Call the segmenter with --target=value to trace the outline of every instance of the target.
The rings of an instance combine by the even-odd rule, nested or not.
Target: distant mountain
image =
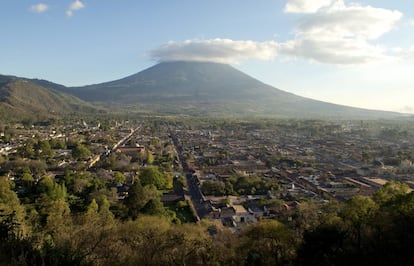
[[[390,119],[403,116],[398,113],[362,109],[333,104],[302,97],[273,87],[263,83],[228,65],[204,62],[163,62],[136,74],[114,81],[80,87],[68,87],[45,80],[20,78],[0,75],[0,114],[9,114],[15,116],[26,115],[48,117],[73,112],[96,111],[95,107],[97,103],[107,109],[116,108],[131,111],[162,114],[207,115],[242,116],[274,116],[288,118],[327,118],[362,119],[379,118]]]
[[[46,88],[28,79],[11,76],[6,76],[0,75],[0,113],[3,118],[19,119],[31,117],[40,118],[47,118],[58,117],[62,115],[77,112],[87,112],[97,110],[91,104],[79,99],[72,95],[67,94],[48,88]],[[63,85],[60,89],[65,87]]]
[[[202,62],[163,62],[138,73],[119,80],[81,87],[70,88],[55,86],[54,88],[74,95],[84,100],[92,102],[99,102],[107,104],[116,104],[120,106],[155,112],[179,114],[268,115],[284,117],[321,118],[389,118],[398,116],[401,114],[389,112],[376,111],[337,105],[298,96],[275,88],[261,82],[226,64]]]

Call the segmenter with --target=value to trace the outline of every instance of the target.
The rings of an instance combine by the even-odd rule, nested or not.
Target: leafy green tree
[[[85,160],[89,158],[92,154],[91,152],[85,145],[81,144],[77,144],[72,151],[72,157],[77,160]]]
[[[154,158],[153,154],[149,151],[147,151],[146,154],[146,163],[150,165],[154,163]]]
[[[170,188],[172,188],[172,177],[168,174],[164,173],[164,174],[159,171],[155,166],[151,166],[143,169],[140,171],[139,178],[140,181],[142,186],[153,185],[158,189],[160,190]]]
[[[243,241],[241,243],[241,250],[245,250],[246,254],[245,261],[245,265],[285,265],[294,258],[297,244],[297,242],[292,231],[280,222],[273,220],[265,220],[256,224],[250,225],[245,229],[242,232]]]
[[[128,191],[128,195],[125,199],[124,202],[127,207],[129,217],[135,219],[137,218],[139,214],[141,209],[144,207],[148,200],[145,195],[145,192],[143,187],[140,182],[134,182],[134,184],[130,187]]]
[[[373,200],[377,203],[381,205],[385,203],[395,199],[400,196],[403,196],[409,193],[409,189],[408,185],[402,183],[391,181],[389,182],[388,182],[382,187],[375,192],[373,196]]]
[[[143,214],[152,215],[165,215],[166,213],[166,211],[160,199],[157,198],[153,198],[149,200],[141,210],[141,211]]]
[[[114,215],[110,210],[110,204],[106,197],[104,197],[101,204],[100,204],[98,213],[102,218],[103,219],[109,222],[115,221],[114,220]]]
[[[185,224],[178,226],[172,226],[166,234],[166,239],[163,251],[159,253],[162,259],[162,264],[167,265],[213,265],[224,264],[213,255],[213,245],[211,237],[207,232],[206,227],[202,225],[190,224]]]
[[[102,163],[102,167],[106,169],[110,169],[112,170],[121,168],[120,167],[118,162],[117,155],[115,153],[111,153],[108,157],[106,157],[104,161]]]
[[[99,208],[99,207],[95,199],[93,199],[91,203],[89,205],[86,212],[87,215],[97,215]]]
[[[225,183],[221,181],[212,181],[208,180],[208,181],[203,182],[201,186],[201,191],[202,189],[203,194],[208,195],[221,196],[225,195],[226,191]]]
[[[344,205],[340,213],[340,215],[344,221],[346,226],[351,230],[353,238],[354,244],[358,250],[361,250],[364,238],[369,237],[369,228],[373,218],[378,208],[378,207],[372,199],[365,197],[360,196],[356,196],[347,201]]]
[[[66,149],[66,145],[64,141],[61,141],[57,139],[53,139],[49,140],[50,145],[52,148],[53,149]]]
[[[315,227],[319,224],[319,206],[311,202],[302,202],[295,211],[293,215],[293,221],[296,231],[301,235],[307,230],[308,230]]]
[[[12,189],[12,183],[5,177],[0,177],[0,222],[2,222],[11,226],[12,225],[9,229],[14,231],[7,233],[11,233],[15,235],[25,235],[27,230],[25,226],[24,220],[25,216],[25,211],[24,207],[20,203],[20,201],[16,193]]]
[[[52,201],[46,208],[43,212],[47,213],[45,231],[49,234],[55,239],[63,238],[70,232],[72,224],[71,213],[68,203],[61,199],[57,199],[59,200]]]
[[[117,171],[113,173],[114,183],[117,184],[124,184],[126,179],[125,175],[120,172]]]
[[[224,186],[225,194],[228,195],[233,195],[234,193],[234,188],[232,183],[228,181],[226,181],[224,182]]]
[[[21,224],[16,222],[15,212],[5,215],[0,212],[0,265],[38,265],[42,264],[42,260],[40,252],[36,249],[31,240],[19,233]]]
[[[67,190],[65,184],[60,184],[54,183],[52,190],[49,193],[50,198],[53,200],[62,200],[66,201],[68,195],[67,194]]]
[[[37,189],[38,193],[43,193],[51,200],[61,200],[65,201],[67,198],[67,190],[65,184],[57,184],[50,176],[46,176],[42,178],[37,186]]]
[[[46,174],[47,165],[45,161],[43,160],[32,160],[27,162],[27,166],[34,177],[40,177]]]
[[[414,240],[414,193],[405,194],[401,194],[393,197],[382,205],[378,211],[372,226],[375,228],[375,234],[371,239],[372,251],[373,253],[371,257],[377,259],[371,264],[394,265],[409,265],[414,259],[414,255],[412,251],[411,246]]]
[[[50,144],[48,140],[39,140],[37,144],[35,146],[36,156],[39,158],[44,158],[44,159],[53,157],[53,151]]]
[[[23,158],[34,158],[35,154],[35,150],[34,148],[36,143],[35,140],[31,139],[28,139],[23,145],[18,147],[17,152],[18,155]]]
[[[138,250],[141,252],[131,252],[128,257],[127,264],[134,265],[165,265],[160,262],[165,246],[173,244],[167,241],[167,234],[171,227],[170,223],[164,217],[152,216],[141,216],[135,221],[125,223],[122,227],[120,233],[119,233],[132,251]]]
[[[34,180],[33,176],[30,171],[25,171],[27,172],[24,172],[21,178],[21,179],[23,183],[26,188],[31,188],[33,186]]]

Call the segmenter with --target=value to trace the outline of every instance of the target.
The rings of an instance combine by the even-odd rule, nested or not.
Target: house
[[[254,218],[259,219],[264,216],[264,210],[260,208],[255,204],[250,204],[248,208],[249,213],[252,215],[253,215]]]
[[[233,205],[233,207],[235,211],[233,218],[236,223],[253,223],[257,222],[257,220],[254,216],[254,215],[249,212],[245,209],[243,205]]]
[[[143,146],[122,146],[124,147],[120,147],[116,148],[115,152],[117,153],[121,153],[132,156],[138,154],[143,154],[145,151],[145,147]]]
[[[4,145],[0,146],[0,155],[8,155],[9,153],[12,149],[12,147],[8,145]]]
[[[373,178],[363,177],[362,176],[361,181],[366,183],[376,188],[379,188],[385,185],[385,184],[389,181],[381,178]]]
[[[257,222],[257,220],[255,216],[244,208],[244,206],[240,205],[228,205],[220,208],[213,208],[212,212],[211,213],[211,218],[216,219],[220,219],[223,225],[228,226],[235,227],[239,224],[244,223],[252,223]]]

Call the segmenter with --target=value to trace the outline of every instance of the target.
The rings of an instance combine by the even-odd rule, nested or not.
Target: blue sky
[[[109,0],[2,0],[0,4],[0,73],[33,78],[41,78],[66,85],[84,85],[118,79],[145,69],[160,61],[183,60],[210,61],[228,63],[252,76],[278,88],[311,98],[342,104],[361,107],[414,113],[414,5],[414,1],[402,0],[357,0],[353,1],[339,0],[210,0],[206,1],[180,0],[163,1]]]

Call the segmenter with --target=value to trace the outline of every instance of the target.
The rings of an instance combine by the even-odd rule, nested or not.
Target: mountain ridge
[[[46,88],[29,79],[10,76],[0,75],[0,111],[3,119],[20,119],[32,117],[33,118],[55,118],[67,114],[78,112],[89,112],[95,110],[94,106],[79,99],[72,95],[66,94],[51,88]]]
[[[127,112],[138,112],[150,114],[246,116],[269,116],[285,118],[382,119],[392,119],[404,116],[400,113],[351,107],[310,99],[284,91],[266,84],[244,73],[229,65],[209,62],[199,62],[177,61],[160,63],[132,75],[112,81],[78,87],[68,87],[45,80],[37,79],[30,79],[0,75],[0,88],[4,89],[4,85],[17,80],[21,80],[36,87],[38,94],[45,94],[38,89],[48,90],[53,94],[64,93],[56,97],[50,97],[51,101],[49,106],[53,106],[55,102],[59,102],[58,98],[64,99],[58,106],[66,107],[65,101],[72,102],[72,106],[58,112],[65,113],[72,108],[79,109],[87,102],[88,108],[99,105],[104,108]],[[2,108],[9,109],[14,106],[18,109],[32,108],[36,110],[43,103],[22,105],[15,101],[9,105],[3,95]],[[50,112],[44,108],[38,112]],[[69,99],[68,95],[74,98]],[[25,97],[21,93],[20,97]]]
[[[370,110],[334,104],[302,97],[279,89],[266,84],[226,64],[206,62],[172,61],[159,63],[135,74],[113,81],[79,87],[66,88],[65,92],[87,101],[109,104],[116,104],[125,107],[146,109],[155,112],[176,114],[237,115],[266,115],[286,117],[313,118],[343,117],[358,118],[390,118],[401,115],[399,113],[386,111]]]

